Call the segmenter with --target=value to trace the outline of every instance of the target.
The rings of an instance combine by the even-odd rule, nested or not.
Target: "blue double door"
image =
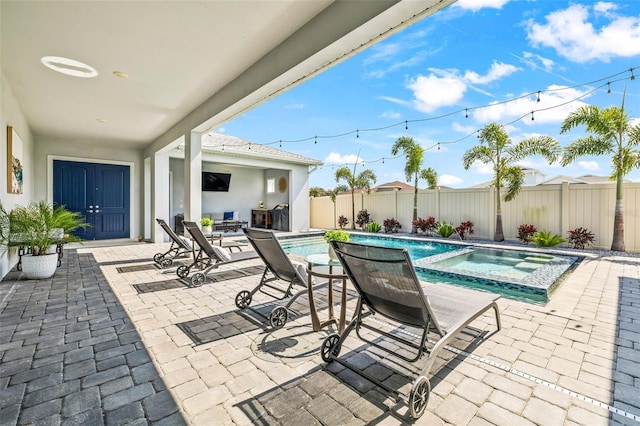
[[[130,238],[130,170],[129,166],[54,160],[53,167],[53,200],[55,205],[64,205],[68,210],[80,213],[90,225],[85,230],[80,229],[73,233],[82,239],[93,240],[124,238]]]

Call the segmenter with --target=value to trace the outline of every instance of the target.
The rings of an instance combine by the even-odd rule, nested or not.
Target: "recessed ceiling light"
[[[67,75],[84,78],[89,78],[96,77],[98,74],[97,70],[90,66],[81,62],[68,58],[52,56],[41,57],[41,62],[47,67],[53,70]]]
[[[128,78],[128,74],[122,71],[116,71],[118,70],[114,71],[113,70],[113,75],[114,75],[119,78],[125,79]]]
[[[107,120],[102,118],[98,118],[97,120],[96,118],[96,121],[103,124],[107,123]]]

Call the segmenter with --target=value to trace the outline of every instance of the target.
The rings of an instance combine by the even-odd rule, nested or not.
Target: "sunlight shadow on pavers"
[[[365,378],[336,362],[313,368],[300,378],[289,381],[235,405],[255,424],[345,424],[353,421],[373,424],[389,421],[405,424],[415,422],[410,416],[407,405],[401,398],[397,398]],[[341,358],[357,366],[389,387],[407,393],[417,372],[423,364],[419,361],[409,364],[367,344],[348,347],[355,342],[362,343],[357,339],[346,339]],[[300,326],[284,330],[271,336],[274,340],[271,346],[268,334],[257,339],[252,349],[256,356],[263,348],[266,356],[275,358],[288,351],[295,352],[293,343],[308,337],[320,342],[324,336],[332,333],[330,329],[317,338]],[[441,351],[432,369],[430,378],[432,389],[436,389],[465,357],[448,351]],[[470,353],[483,341],[476,332],[472,331],[453,341],[452,346]],[[309,344],[309,349],[297,348],[302,358],[316,356],[320,359],[319,348]],[[388,344],[380,336],[375,343]],[[486,332],[482,332],[480,337],[485,337]]]

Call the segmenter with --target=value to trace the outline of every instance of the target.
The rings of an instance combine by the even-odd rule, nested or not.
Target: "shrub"
[[[455,229],[456,234],[460,237],[461,240],[465,240],[468,233],[469,235],[473,234],[473,226],[474,226],[473,222],[469,221],[464,221],[466,222],[463,222],[457,227]]]
[[[543,247],[552,247],[566,241],[566,240],[559,235],[555,234],[552,235],[549,231],[541,231],[534,233],[532,240],[536,245]]]
[[[371,216],[367,211],[366,209],[358,212],[356,219],[356,224],[362,228],[360,229],[364,229],[364,228],[371,220]]]
[[[348,218],[342,215],[340,215],[338,219],[338,224],[341,229],[345,227],[349,222]]]
[[[528,224],[521,224],[518,228],[518,238],[523,244],[527,244],[532,240],[533,236],[537,231],[536,227],[534,225]]]
[[[446,222],[442,222],[444,223],[439,224],[437,231],[438,235],[442,237],[448,238],[449,237],[453,234],[454,230],[453,226]]]
[[[382,226],[378,223],[374,221],[369,223],[368,222],[365,226],[365,229],[366,231],[375,233],[379,232],[382,228]]]
[[[394,218],[389,218],[391,219],[385,219],[383,222],[384,233],[397,233],[401,227],[400,223]]]
[[[573,230],[568,231],[568,242],[573,248],[578,249],[583,249],[588,246],[593,244],[595,237],[595,235],[585,228],[580,227]]]
[[[412,225],[416,227],[417,230],[430,233],[435,231],[440,226],[433,216],[429,216],[428,218],[424,219],[418,217],[414,222],[413,220]]]
[[[347,242],[350,240],[350,236],[348,232],[342,229],[337,229],[335,230],[330,230],[326,231],[323,237],[327,243],[333,240],[334,240],[342,242]]]

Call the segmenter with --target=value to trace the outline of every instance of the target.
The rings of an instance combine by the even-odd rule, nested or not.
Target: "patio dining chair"
[[[332,245],[347,275],[357,291],[359,296],[354,317],[341,335],[335,334],[329,336],[322,342],[321,357],[326,362],[336,361],[405,401],[409,406],[411,417],[418,418],[424,413],[431,389],[430,383],[427,377],[439,351],[474,320],[490,309],[494,310],[498,330],[502,329],[497,302],[500,296],[496,294],[465,289],[443,284],[424,284],[419,281],[407,250],[401,249],[369,246],[345,242],[331,241]],[[372,346],[410,363],[417,361],[426,353],[425,365],[420,369],[408,395],[394,389],[345,360],[338,358],[342,345],[354,329],[358,338]],[[381,329],[389,325],[374,318],[390,321],[395,332],[388,332]],[[413,328],[417,333],[402,333]],[[360,332],[364,329],[368,330],[367,336]],[[393,344],[384,346],[384,342]]]
[[[254,289],[241,291],[236,295],[235,302],[239,309],[249,308],[254,312],[268,320],[272,328],[282,328],[288,320],[291,306],[299,297],[308,294],[309,280],[305,265],[301,263],[293,263],[284,251],[273,231],[263,230],[252,228],[242,228],[253,248],[265,264],[265,269],[258,284]],[[257,292],[261,292],[277,300],[288,300],[286,304],[273,308],[268,316],[267,316],[249,306]],[[314,288],[325,286],[329,283],[323,281],[313,284]],[[297,292],[293,293],[294,286],[304,287]]]
[[[217,245],[212,245],[195,222],[189,221],[183,221],[183,225],[192,238],[194,242],[198,247],[197,251],[194,255],[194,259],[192,264],[186,267],[190,269],[196,267],[201,269],[188,279],[190,287],[199,287],[206,281],[207,275],[211,270],[216,269],[223,265],[257,258],[258,254],[254,251],[243,251],[231,253],[224,248]],[[188,270],[185,276],[180,276],[180,272],[177,274],[182,278],[186,278],[188,274]]]
[[[156,218],[157,222],[168,235],[171,240],[170,248],[164,253],[155,253],[153,260],[163,268],[167,268],[171,267],[173,260],[180,256],[187,254],[190,255],[192,252],[192,247],[190,243],[187,239],[176,234],[163,219]]]

